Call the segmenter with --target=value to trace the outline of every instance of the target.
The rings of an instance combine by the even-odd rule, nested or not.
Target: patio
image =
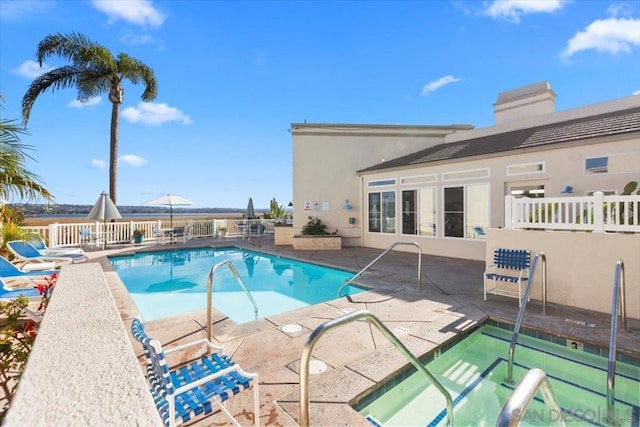
[[[241,367],[260,374],[260,425],[297,425],[299,414],[299,365],[301,352],[311,331],[323,322],[357,310],[367,309],[380,319],[418,357],[489,318],[497,322],[514,323],[519,307],[513,298],[494,296],[483,302],[482,279],[485,263],[481,262],[424,255],[422,259],[422,290],[416,290],[416,253],[392,252],[378,262],[362,281],[371,291],[240,325],[220,314],[214,315],[214,337]],[[407,365],[407,361],[371,324],[356,322],[324,335],[316,345],[311,357],[328,365],[325,372],[310,377],[311,425],[366,425],[364,419],[349,406],[365,395],[370,388]],[[610,315],[547,304],[547,315],[542,314],[539,301],[530,301],[522,326],[544,330],[556,336],[563,335],[584,343],[586,349],[590,344],[606,347],[609,342]],[[344,248],[339,251],[297,251],[290,247],[274,246],[272,238],[264,238],[259,248],[239,239],[196,239],[178,247],[189,247],[234,245],[358,272],[382,252],[378,248]],[[169,347],[205,336],[206,313],[202,311],[147,323],[147,332]],[[137,309],[105,255],[141,248],[87,252],[89,257],[101,265],[127,332]],[[640,319],[628,319],[628,331],[619,331],[618,350],[636,358],[640,357]],[[247,392],[230,399],[227,407],[243,425],[253,423]],[[190,424],[199,426],[225,424],[227,420],[221,413]],[[302,325],[302,332],[286,333],[281,327],[291,324]],[[141,347],[130,338],[137,357],[142,357]],[[595,323],[595,327],[587,327],[579,322]],[[167,248],[148,246],[149,250]]]
[[[488,318],[513,324],[518,312],[518,304],[512,298],[490,297],[485,303],[482,293],[482,277],[486,263],[423,255],[422,290],[416,290],[416,254],[392,251],[378,262],[363,280],[373,291],[241,325],[222,317],[214,318],[214,336],[242,367],[260,373],[261,389],[261,425],[291,425],[299,423],[299,365],[301,351],[311,331],[323,322],[349,312],[366,309],[374,313],[415,355],[421,355]],[[327,364],[329,370],[319,375],[311,375],[311,425],[362,425],[363,419],[346,404],[355,401],[369,388],[405,366],[408,361],[370,324],[357,322],[326,334],[317,345],[311,357]],[[531,300],[525,314],[523,326],[543,329],[572,337],[579,341],[606,347],[609,343],[610,316],[547,304],[547,315],[541,314],[541,304]],[[339,251],[297,251],[290,247],[274,246],[272,240],[266,238],[260,249],[239,240],[228,242],[239,246],[357,272],[382,252],[378,249],[360,248],[344,248]],[[149,322],[146,330],[165,344],[177,344],[205,336],[206,313],[202,312],[195,315]],[[619,332],[618,347],[640,354],[640,321],[629,319],[628,332]],[[114,295],[126,314],[133,311],[128,294],[120,294],[115,283]],[[230,401],[228,406],[237,408],[238,419],[242,421],[242,409],[249,407],[241,395]],[[282,332],[282,326],[295,323],[303,327],[301,332],[293,334]],[[195,425],[207,425],[225,421],[225,417],[219,414]],[[565,319],[595,323],[595,328],[585,327]],[[137,356],[143,355],[136,345]]]

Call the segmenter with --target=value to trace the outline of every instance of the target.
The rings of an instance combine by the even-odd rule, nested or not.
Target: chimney
[[[547,81],[541,82],[504,92],[500,93],[494,107],[495,124],[497,125],[509,122],[545,114],[553,113],[555,109],[555,94]]]

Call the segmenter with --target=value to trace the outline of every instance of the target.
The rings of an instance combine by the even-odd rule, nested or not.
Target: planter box
[[[274,245],[293,245],[293,230],[292,225],[283,224],[279,224],[274,226]]]
[[[307,250],[340,250],[342,246],[342,237],[335,235],[295,235],[293,238],[293,245],[294,249]]]

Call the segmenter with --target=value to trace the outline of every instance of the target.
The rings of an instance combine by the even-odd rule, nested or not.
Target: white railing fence
[[[167,231],[175,231],[176,229],[191,230],[190,238],[212,238],[217,236],[238,237],[243,236],[246,230],[258,231],[264,234],[274,234],[274,220],[262,219],[248,220],[244,219],[206,220],[174,219],[172,223],[168,220],[140,221],[57,223],[53,223],[47,226],[25,226],[24,229],[42,235],[51,247],[79,246],[88,245],[98,246],[104,244],[106,239],[106,245],[130,243],[134,240],[133,235],[134,230],[144,230],[144,242],[153,243],[162,241]],[[226,233],[219,233],[220,229],[226,229]]]
[[[509,195],[505,197],[505,229],[531,229],[554,230],[587,231],[599,233],[608,232],[621,232],[640,233],[640,195],[614,195],[606,196],[601,192],[595,192],[593,196],[571,197],[533,198],[516,198]]]

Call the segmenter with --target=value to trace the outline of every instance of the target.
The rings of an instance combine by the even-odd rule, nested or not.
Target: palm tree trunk
[[[117,205],[117,170],[118,146],[119,107],[121,103],[112,101],[111,131],[110,132],[110,151],[109,184],[110,199]]]

